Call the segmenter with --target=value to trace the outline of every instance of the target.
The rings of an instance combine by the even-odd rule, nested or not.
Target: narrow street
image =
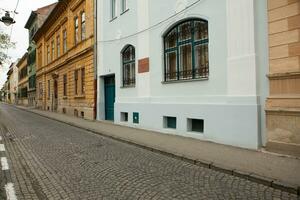
[[[4,182],[13,182],[17,199],[127,199],[131,200],[136,199],[231,199],[297,199],[296,195],[288,193],[226,174],[208,169],[124,143],[107,138],[52,120],[16,108],[5,104],[0,104],[0,133],[5,149],[0,155],[8,159],[9,170],[1,170],[0,175],[0,200],[5,196]]]

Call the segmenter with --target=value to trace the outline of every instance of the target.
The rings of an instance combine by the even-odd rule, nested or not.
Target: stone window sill
[[[168,84],[179,83],[190,82],[201,81],[205,81],[210,79],[208,78],[203,78],[199,79],[195,79],[181,80],[177,80],[163,81],[160,83],[164,84]]]
[[[78,99],[84,99],[85,97],[85,95],[77,95],[73,98]]]

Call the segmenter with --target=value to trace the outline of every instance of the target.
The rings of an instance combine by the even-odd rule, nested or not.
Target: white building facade
[[[267,0],[138,0],[111,0],[107,1],[98,1],[97,10],[97,45],[98,51],[97,64],[98,87],[97,120],[112,120],[117,124],[158,131],[167,134],[172,134],[246,148],[256,149],[265,144],[265,123],[264,102],[268,92],[267,77],[268,59],[267,36]]]

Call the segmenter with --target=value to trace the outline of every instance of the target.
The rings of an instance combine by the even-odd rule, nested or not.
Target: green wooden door
[[[113,77],[106,77],[105,80],[105,119],[113,121],[114,119],[114,112],[115,94],[115,78]]]

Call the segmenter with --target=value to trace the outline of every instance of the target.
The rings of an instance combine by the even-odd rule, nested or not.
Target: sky
[[[15,15],[15,19],[16,23],[12,26],[7,26],[0,22],[0,29],[8,34],[12,33],[11,36],[11,41],[16,43],[16,48],[8,51],[9,56],[13,59],[10,60],[14,61],[22,57],[27,50],[28,44],[28,30],[24,28],[25,25],[32,11],[52,3],[57,2],[57,0],[20,0],[16,11],[19,13]],[[18,0],[0,0],[0,14],[1,18],[4,14],[2,9],[6,10],[13,11],[16,7]],[[0,68],[0,90],[6,79],[6,74],[8,70],[9,65],[4,66]]]

